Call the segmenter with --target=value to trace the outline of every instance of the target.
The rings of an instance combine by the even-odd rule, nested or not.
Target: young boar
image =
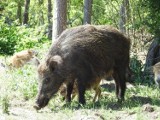
[[[100,86],[101,78],[98,78],[95,82],[94,80],[94,84],[93,82],[92,85],[90,89],[90,87],[91,86],[86,86],[86,90],[92,89],[91,88],[94,90],[95,92],[94,99],[93,97],[93,101],[94,103],[97,99],[99,101],[101,94],[101,87]],[[61,86],[59,91],[62,96],[65,96],[63,97],[67,99],[67,88],[66,84],[63,83],[62,86]],[[77,80],[76,82],[76,79],[73,86],[72,95],[72,100],[78,93]],[[113,72],[111,71],[109,72],[108,72],[107,76],[111,76]]]
[[[62,84],[65,83],[67,87],[67,96],[66,98],[69,103],[71,100],[71,96],[75,80],[76,80],[77,84],[78,94],[78,100],[80,104],[85,104],[85,91],[95,85],[98,79],[99,81],[107,75],[112,71],[114,71],[112,75],[115,81],[116,89],[116,95],[120,103],[124,98],[126,87],[126,71],[129,65],[130,40],[121,33],[116,29],[110,26],[103,26],[83,25],[65,30],[53,43],[44,62],[40,63],[38,68],[39,84],[39,89],[36,101],[36,105],[34,106],[37,110],[42,108],[46,106],[52,97],[59,89]]]
[[[36,59],[36,63],[39,64],[39,60],[35,57],[36,52],[33,50],[24,50],[22,51],[21,51],[17,53],[14,54],[11,59],[10,64],[12,67],[19,68],[23,66],[25,66],[23,65],[30,61],[34,58]]]
[[[156,84],[160,87],[160,62],[156,63],[153,67],[154,79]]]
[[[95,84],[91,86],[94,91],[95,91],[95,95],[93,99],[93,102],[95,102],[97,98],[99,100],[101,93],[100,83],[98,83],[102,80],[98,79],[97,78],[97,82],[93,83]],[[64,96],[65,99],[67,99],[67,88],[66,84],[61,84],[63,85],[59,88],[61,89],[59,90],[61,95]],[[74,98],[78,93],[77,82],[75,82],[73,86],[72,95],[71,99],[75,99]],[[90,89],[92,88],[87,88]]]

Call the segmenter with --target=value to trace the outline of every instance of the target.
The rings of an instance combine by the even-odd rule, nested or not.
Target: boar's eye
[[[49,81],[50,83],[50,78],[45,78],[44,82],[45,82],[46,85]]]

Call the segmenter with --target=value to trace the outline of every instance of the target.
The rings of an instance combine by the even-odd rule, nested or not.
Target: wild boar
[[[95,91],[95,95],[93,99],[93,102],[95,102],[97,98],[99,100],[101,94],[101,90],[100,83],[101,79],[97,79],[97,82],[93,83],[95,84],[91,86],[94,91]],[[66,84],[61,84],[63,85],[59,88],[61,89],[59,90],[61,95],[64,96],[65,99],[67,99],[67,88]],[[78,91],[77,82],[74,82],[72,93],[71,96],[72,94],[71,99],[75,99],[74,98],[78,93]],[[90,88],[85,88],[88,89],[92,89]]]
[[[83,25],[81,26],[75,27],[65,30],[53,43],[44,61],[38,66],[39,86],[38,94],[36,100],[36,105],[34,106],[37,110],[42,108],[46,106],[52,97],[59,89],[62,84],[65,83],[67,87],[67,95],[66,99],[69,103],[71,100],[71,96],[75,80],[77,82],[78,96],[78,100],[80,104],[86,104],[85,97],[85,92],[88,88],[92,88],[94,86],[98,79],[100,80],[113,71],[112,75],[115,81],[116,95],[119,102],[123,101],[126,89],[126,80],[127,82],[126,72],[129,65],[130,40],[115,28],[105,25]]]
[[[25,64],[35,57],[36,52],[33,50],[25,50],[21,51],[17,53],[14,54],[11,58],[10,62],[10,66],[17,68],[19,68],[23,66],[25,65],[23,64]]]
[[[160,62],[156,63],[153,67],[154,79],[156,84],[160,87]]]

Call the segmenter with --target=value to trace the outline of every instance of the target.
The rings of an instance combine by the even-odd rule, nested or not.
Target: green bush
[[[12,23],[12,25],[5,24],[4,20],[6,19],[2,18],[0,20],[0,55],[11,55],[15,52],[36,47],[40,47],[43,43],[49,41],[46,36],[45,33],[46,25],[33,28],[30,28],[26,26],[18,26],[14,25],[17,23]]]
[[[4,19],[1,19],[0,22],[0,54],[4,55],[5,54],[10,55],[14,53],[16,49],[16,46],[20,40],[20,38],[18,34],[17,35],[17,30],[16,26],[13,25],[11,26],[4,23]]]
[[[42,46],[43,43],[49,41],[47,38],[48,37],[44,34],[45,32],[45,25],[43,26],[36,27],[34,28],[30,28],[26,26],[20,26],[16,28],[19,30],[19,35],[21,36],[21,40],[19,42],[16,46],[16,51],[20,51],[26,49],[28,49],[36,47]]]
[[[143,71],[142,73],[143,67],[143,65],[141,61],[139,60],[138,60],[137,56],[133,56],[130,61],[130,66],[133,72],[134,72],[135,78],[135,82],[138,83],[142,83],[142,79]]]

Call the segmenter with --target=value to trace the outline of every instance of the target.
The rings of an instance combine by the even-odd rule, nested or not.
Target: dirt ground
[[[10,108],[10,112],[9,115],[0,113],[0,120],[144,120],[156,120],[160,119],[160,112],[156,110],[156,112],[152,107],[152,106],[147,104],[143,106],[142,105],[143,109],[141,112],[141,114],[134,112],[129,112],[121,110],[119,111],[112,111],[106,110],[106,113],[105,113],[101,114],[101,110],[92,110],[94,109],[89,110],[81,109],[73,111],[69,111],[72,113],[66,114],[63,111],[61,114],[61,111],[54,112],[46,108],[38,112],[32,108],[32,107],[25,104],[26,103],[21,103],[22,106],[13,106]],[[103,114],[107,114],[105,115]],[[113,117],[112,115],[113,113]],[[107,115],[108,114],[108,117]]]

